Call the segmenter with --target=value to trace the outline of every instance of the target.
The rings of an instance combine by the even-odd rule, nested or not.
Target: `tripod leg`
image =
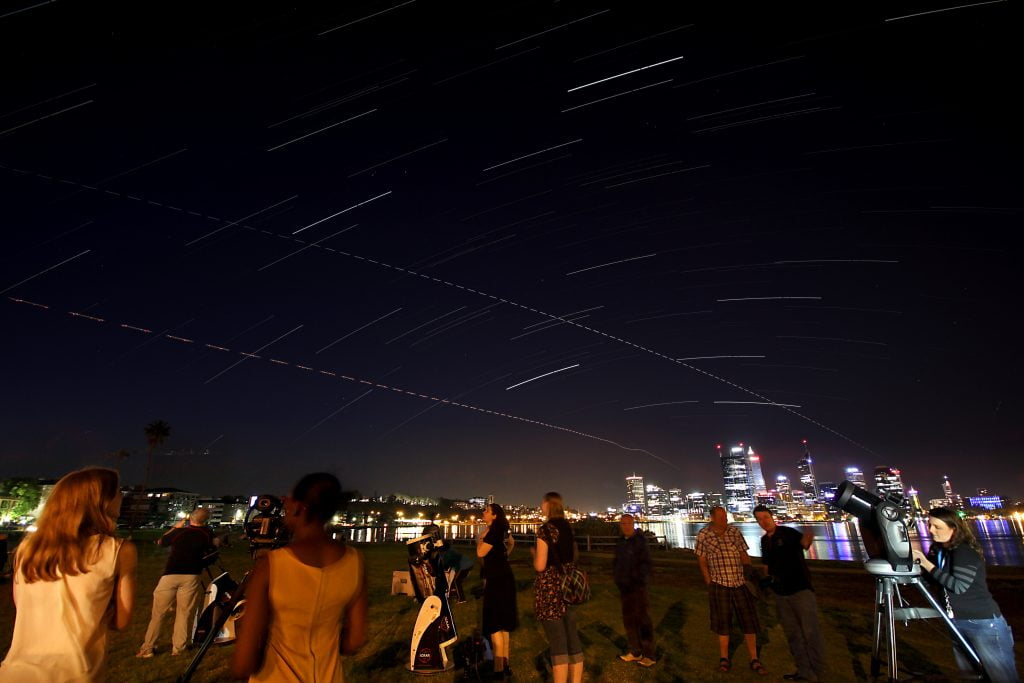
[[[221,613],[212,625],[203,642],[183,674],[176,679],[176,683],[188,683],[220,631],[237,606],[239,602],[244,596],[244,591],[250,574],[246,574],[242,580],[228,604],[223,607]]]
[[[920,581],[915,581],[914,583],[931,607],[937,611],[949,630],[953,635],[956,642],[971,662],[974,668],[980,675],[982,680],[988,680],[982,663],[979,656],[932,594],[926,588]]]
[[[898,680],[898,665],[896,653],[896,639],[895,624],[893,606],[893,593],[894,583],[890,580],[886,580],[885,605],[885,625],[888,630],[889,666],[889,682],[894,683]]]
[[[881,655],[880,651],[881,645],[883,617],[884,587],[883,579],[876,578],[875,604],[873,617],[874,621],[874,638],[871,663],[871,674],[872,678],[877,678],[880,673]]]

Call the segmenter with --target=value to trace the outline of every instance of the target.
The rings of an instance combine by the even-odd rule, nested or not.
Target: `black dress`
[[[504,541],[507,528],[501,528],[492,524],[482,541],[493,546],[483,560],[483,575],[485,580],[483,604],[482,632],[487,635],[500,631],[514,631],[518,625],[518,617],[515,579],[507,557]]]

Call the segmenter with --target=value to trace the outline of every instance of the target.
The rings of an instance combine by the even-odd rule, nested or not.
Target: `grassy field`
[[[582,562],[592,581],[593,599],[578,610],[580,630],[585,649],[587,681],[715,681],[762,680],[747,669],[747,657],[738,631],[733,638],[734,665],[731,674],[716,674],[717,644],[708,627],[707,599],[694,556],[684,551],[666,551],[655,554],[655,570],[650,591],[659,662],[649,670],[616,659],[626,646],[617,594],[610,575],[610,553],[584,553]],[[391,574],[404,566],[405,548],[401,545],[360,545],[366,558],[370,585],[370,638],[361,652],[345,662],[348,681],[407,681],[415,678],[403,668],[408,656],[409,641],[418,608],[410,597],[390,595]],[[870,669],[873,580],[858,565],[834,562],[813,562],[812,571],[822,615],[822,626],[834,681],[865,680]],[[151,543],[152,535],[138,541],[140,556],[138,597],[132,623],[125,632],[111,633],[108,662],[111,681],[173,681],[187,666],[188,658],[169,656],[170,614],[160,642],[161,652],[148,661],[134,658],[148,622],[151,594],[162,569],[165,553]],[[539,624],[533,618],[532,572],[527,549],[518,548],[511,559],[519,584],[520,629],[513,633],[511,665],[517,680],[550,680],[546,642]],[[898,626],[901,667],[937,681],[955,677],[951,647],[938,623],[927,621]],[[1018,668],[1024,669],[1024,570],[990,568],[990,587],[1018,636]],[[773,605],[762,605],[761,657],[773,681],[794,670]],[[212,649],[193,681],[227,681],[226,668],[231,646]],[[452,608],[461,639],[480,623],[481,601],[472,600]],[[15,616],[9,589],[0,590],[0,652],[7,653]],[[244,545],[237,544],[223,553],[223,565],[238,578],[250,564]],[[476,571],[466,582],[467,591],[479,582]],[[455,673],[433,677],[439,681],[456,681]],[[907,596],[915,603],[921,603],[919,596]]]

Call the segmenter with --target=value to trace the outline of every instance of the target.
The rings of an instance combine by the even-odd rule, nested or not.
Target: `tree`
[[[12,518],[18,518],[29,514],[38,507],[41,495],[41,487],[37,480],[25,478],[10,478],[0,482],[0,497],[17,499],[16,503],[10,508],[8,512]]]
[[[148,488],[151,472],[152,461],[154,450],[170,437],[171,431],[170,425],[162,420],[156,420],[145,426],[144,431],[148,446],[148,452],[147,465],[143,489],[144,491]]]

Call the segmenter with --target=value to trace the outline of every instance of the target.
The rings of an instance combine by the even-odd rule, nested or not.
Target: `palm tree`
[[[171,431],[171,426],[162,420],[155,420],[149,424],[143,429],[147,440],[148,450],[147,465],[143,487],[141,493],[144,500],[145,498],[145,493],[150,481],[153,454],[156,448],[161,445],[164,441],[170,437]],[[133,518],[137,515],[132,514]]]

